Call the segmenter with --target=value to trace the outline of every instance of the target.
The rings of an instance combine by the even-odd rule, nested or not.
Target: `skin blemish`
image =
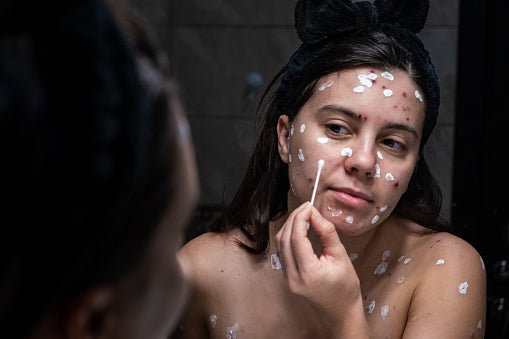
[[[387,316],[388,316],[389,310],[389,306],[385,305],[383,307],[382,305],[381,311],[381,315],[383,319],[384,321]]]
[[[406,117],[406,121],[409,122],[410,121],[409,117]]]
[[[324,144],[328,143],[329,139],[326,137],[319,137],[321,138],[317,138],[318,143],[323,144]]]
[[[302,124],[300,128],[300,133],[303,133],[304,132],[306,127],[305,124]]]
[[[400,284],[404,281],[404,277],[403,276],[399,278],[397,282],[399,283],[397,284]]]
[[[276,253],[275,253],[271,255],[271,266],[273,270],[279,270],[281,269],[281,265],[280,260]]]
[[[351,224],[353,223],[353,217],[351,216],[347,216],[346,219],[347,222]]]
[[[351,157],[353,154],[353,150],[350,148],[345,148],[341,151],[341,155],[345,157]]]
[[[415,92],[415,96],[422,104],[423,100],[423,99],[421,94],[417,89]]]
[[[389,97],[393,95],[393,91],[389,89],[385,89],[383,92],[383,95],[387,97]]]
[[[216,324],[217,318],[218,317],[214,314],[213,314],[209,316],[209,322],[212,328],[214,328]]]
[[[305,160],[302,150],[303,149],[299,149],[298,155],[299,159],[299,160],[303,162]]]
[[[396,188],[400,185],[399,184],[397,181],[394,185],[395,189]]]
[[[407,96],[406,92],[402,92],[402,95],[405,99]]]
[[[371,301],[369,305],[366,307],[366,311],[370,314],[373,314],[371,313],[375,310],[376,304],[374,300],[372,301]]]
[[[386,72],[381,73],[381,76],[391,81],[395,80],[394,79],[394,76],[389,72],[386,71]]]
[[[394,177],[391,173],[387,173],[385,177],[385,180],[389,182],[392,181],[394,181]]]
[[[375,166],[375,173],[374,178],[380,178],[380,167],[378,163],[376,163]]]
[[[372,220],[371,223],[374,224],[379,220],[379,216],[377,215],[375,215]]]
[[[467,292],[468,287],[469,287],[467,282],[464,282],[459,285],[458,290],[460,294],[466,294]]]
[[[354,88],[353,91],[353,92],[358,93],[363,93],[365,91],[365,87],[363,86],[358,86]]]
[[[442,259],[438,259],[436,263],[436,265],[441,265],[445,263],[446,262]]]
[[[381,152],[379,151],[377,151],[377,157],[382,160],[383,160],[383,156]]]
[[[236,339],[236,334],[239,329],[239,325],[236,323],[231,327],[227,327],[226,336],[227,339]]]
[[[348,256],[352,263],[355,259],[359,258],[358,257],[358,254],[356,253],[350,253]]]

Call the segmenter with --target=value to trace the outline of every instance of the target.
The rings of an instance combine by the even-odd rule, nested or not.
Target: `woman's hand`
[[[310,203],[308,201],[292,212],[276,236],[278,251],[283,255],[285,273],[291,291],[308,299],[321,314],[325,325],[334,333],[340,335],[363,337],[368,335],[369,331],[364,314],[359,279],[333,224],[324,218],[320,214]],[[311,242],[308,237],[308,222],[318,237],[322,248],[322,253],[319,258],[314,252]]]

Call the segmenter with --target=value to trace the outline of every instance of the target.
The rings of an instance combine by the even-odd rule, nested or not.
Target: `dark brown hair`
[[[288,115],[292,122],[302,107],[314,93],[317,81],[322,77],[333,72],[358,66],[368,66],[383,70],[400,69],[408,73],[411,78],[419,87],[423,78],[413,67],[410,54],[394,39],[380,32],[364,31],[355,34],[320,55],[303,69],[299,82],[293,84],[296,89],[291,98],[281,98],[278,88],[285,69],[281,70],[267,88],[258,107],[255,146],[243,179],[233,199],[224,212],[211,226],[212,231],[224,232],[238,227],[253,244],[239,244],[250,253],[261,254],[267,249],[269,240],[269,222],[276,219],[287,212],[287,193],[289,189],[288,165],[281,160],[278,152],[276,127],[279,117],[283,114]],[[422,142],[419,152],[420,157],[406,192],[393,212],[432,230],[447,230],[448,224],[439,216],[442,199],[441,192],[425,161]],[[281,111],[281,102],[285,100],[285,110]]]

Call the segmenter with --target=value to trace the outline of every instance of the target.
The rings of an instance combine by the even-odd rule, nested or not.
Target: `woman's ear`
[[[112,307],[113,299],[113,291],[108,288],[97,288],[84,293],[74,298],[59,310],[60,316],[56,320],[61,324],[55,324],[54,328],[59,333],[55,337],[79,339],[112,338],[114,333],[115,323],[114,308]]]
[[[289,141],[290,143],[291,124],[287,115],[281,115],[278,120],[277,128],[278,140],[278,150],[281,158],[285,163],[289,163],[290,149]]]

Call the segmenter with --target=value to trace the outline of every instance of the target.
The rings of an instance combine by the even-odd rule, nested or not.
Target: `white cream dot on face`
[[[271,255],[271,266],[273,270],[279,270],[281,269],[281,265],[280,260],[276,253],[275,253]]]
[[[331,213],[333,217],[337,217],[341,215],[342,214],[342,210],[333,210],[335,211],[331,211],[333,212]]]
[[[416,97],[422,104],[423,100],[421,93],[417,90],[416,89],[415,94]]]
[[[356,253],[350,253],[348,256],[349,258],[352,262],[356,259],[358,258],[358,254]]]
[[[358,78],[361,84],[370,88],[372,87],[372,83],[371,79],[370,79],[365,75],[359,75]]]
[[[347,216],[346,219],[347,222],[351,224],[353,223],[353,217],[351,216]]]
[[[412,259],[410,258],[408,258],[404,260],[404,264],[408,264]]]
[[[446,262],[442,259],[438,259],[436,263],[436,265],[441,265],[445,263]]]
[[[485,270],[485,265],[483,260],[481,256],[480,259],[482,266],[483,270]]]
[[[467,292],[468,287],[469,287],[467,282],[464,282],[459,285],[458,290],[460,294],[466,294]]]
[[[298,155],[299,159],[299,160],[303,162],[305,160],[302,150],[303,149],[299,149]]]
[[[293,124],[291,125],[290,136],[292,136],[294,135],[294,125]]]
[[[290,186],[293,194],[295,195],[293,196],[297,196],[292,182],[290,182]]]
[[[374,275],[381,275],[386,272],[388,265],[388,263],[384,261],[383,261],[375,268],[374,273]]]
[[[404,256],[400,256],[402,257],[399,257],[397,261],[400,262],[404,259]]]
[[[365,87],[363,86],[358,86],[356,87],[352,90],[356,93],[363,93],[365,91]]]
[[[377,215],[375,215],[372,220],[371,223],[374,224],[379,220],[379,216]]]
[[[381,172],[380,167],[378,163],[376,163],[375,166],[375,173],[374,178],[380,178],[380,176]]]
[[[398,280],[398,284],[400,284],[404,281],[404,277],[400,277]]]
[[[381,73],[381,76],[391,81],[395,80],[394,79],[394,76],[389,72],[386,71],[386,72]]]
[[[341,155],[345,157],[351,157],[353,154],[353,150],[350,148],[345,148],[341,151]]]
[[[384,320],[386,320],[384,319],[388,316],[389,310],[389,306],[385,305],[383,307],[382,305],[381,311],[381,315]]]
[[[482,320],[479,320],[477,327],[478,329],[482,329]]]
[[[212,328],[214,328],[216,324],[217,318],[218,317],[214,314],[213,314],[209,316],[209,321]]]
[[[321,91],[325,90],[325,89],[333,86],[334,85],[334,81],[330,80],[326,82],[319,87],[318,90]]]
[[[377,151],[377,157],[382,160],[383,160],[383,156],[381,152],[379,151]]]
[[[368,307],[368,313],[371,314],[374,310],[376,306],[376,304],[374,300],[372,301],[371,302]]]
[[[387,210],[388,206],[386,205],[384,206],[381,208],[380,207],[380,212],[383,212]]]
[[[302,124],[300,128],[300,133],[303,133],[304,132],[306,127],[305,124]]]
[[[328,143],[329,139],[326,137],[319,137],[321,138],[317,138],[318,143],[323,144],[324,144]]]
[[[389,97],[393,95],[393,91],[389,89],[385,89],[383,92],[383,95],[387,97]]]
[[[239,329],[239,325],[236,323],[231,327],[227,327],[226,338],[229,339],[236,339],[236,334]]]
[[[387,173],[385,177],[385,180],[388,181],[392,181],[394,180],[394,176],[390,173]]]

